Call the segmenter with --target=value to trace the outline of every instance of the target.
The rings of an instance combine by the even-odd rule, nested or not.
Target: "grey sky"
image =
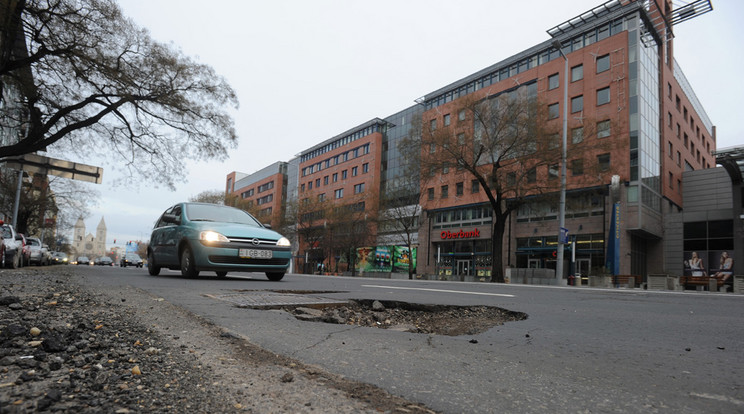
[[[604,3],[599,0],[527,0],[523,1],[465,0],[459,2],[432,0],[388,0],[368,1],[334,0],[215,1],[191,0],[119,0],[124,12],[140,25],[149,29],[156,40],[177,45],[188,55],[214,67],[236,90],[241,103],[235,118],[241,144],[226,162],[191,163],[187,183],[178,185],[177,191],[151,190],[147,184],[112,187],[111,178],[104,173],[104,183],[96,188],[104,195],[86,224],[90,232],[104,215],[108,228],[108,246],[116,240],[147,239],[153,222],[166,207],[206,190],[224,189],[225,175],[232,171],[251,173],[276,161],[286,161],[304,149],[375,117],[383,118],[414,104],[417,98],[548,39],[547,30]],[[713,0],[714,11],[676,26],[675,56],[717,130],[719,148],[744,144],[744,132],[738,108],[744,83],[738,69],[744,66],[741,42],[744,34],[740,20],[744,13],[744,3],[739,0]],[[676,7],[689,2],[676,0]]]

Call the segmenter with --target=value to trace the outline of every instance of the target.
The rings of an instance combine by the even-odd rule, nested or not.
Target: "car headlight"
[[[281,237],[277,242],[277,246],[285,247],[289,247],[290,246],[290,242],[287,238],[283,237]]]
[[[201,241],[210,243],[215,242],[229,242],[229,239],[223,235],[214,231],[202,231],[200,234],[200,239]]]

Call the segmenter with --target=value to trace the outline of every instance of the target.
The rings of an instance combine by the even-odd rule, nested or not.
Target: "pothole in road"
[[[349,301],[344,305],[318,307],[286,306],[280,307],[300,320],[371,327],[416,333],[432,334],[453,336],[478,334],[503,323],[527,319],[527,314],[489,306],[459,306],[418,304],[395,301],[358,299]]]
[[[477,334],[507,322],[518,321],[527,319],[527,314],[489,306],[464,306],[419,304],[397,301],[362,299],[352,299],[346,300],[323,297],[324,294],[340,292],[320,291],[268,291],[242,290],[227,294],[208,296],[233,303],[238,307],[258,309],[278,309],[286,311],[298,319],[305,321],[362,326],[409,332],[453,336]]]

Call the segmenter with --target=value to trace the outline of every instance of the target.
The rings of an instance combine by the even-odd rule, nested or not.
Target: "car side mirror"
[[[262,226],[269,229],[273,228],[271,226],[271,224],[267,223],[262,223]]]
[[[23,240],[23,236],[22,236],[18,234],[15,236],[15,240],[19,240],[21,241]]]

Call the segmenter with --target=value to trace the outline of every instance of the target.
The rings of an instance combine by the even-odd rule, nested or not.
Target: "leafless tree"
[[[226,198],[224,191],[218,190],[205,190],[198,194],[189,198],[189,202],[198,202],[214,204],[223,205],[225,204]]]
[[[494,96],[466,96],[452,103],[448,111],[458,119],[450,125],[437,127],[436,122],[424,117],[417,135],[413,133],[406,145],[409,152],[420,152],[420,166],[422,173],[422,192],[426,191],[432,180],[440,180],[443,184],[475,180],[485,196],[493,214],[492,241],[492,282],[504,282],[503,239],[509,216],[533,196],[557,197],[561,142],[560,123],[549,120],[555,117],[537,100],[535,91],[526,86]],[[613,144],[594,140],[588,140],[572,148],[572,156],[580,158],[577,154],[582,151],[596,151],[596,146]],[[589,136],[596,130],[591,122],[583,121],[585,126],[584,135]],[[429,204],[435,209],[440,201],[436,200]],[[587,174],[588,180],[597,178]],[[589,170],[589,164],[580,166]]]
[[[15,137],[0,144],[0,159],[48,149],[63,152],[77,152],[87,157],[97,155],[113,160],[132,176],[144,177],[170,188],[184,175],[185,161],[191,159],[225,159],[228,149],[235,146],[237,139],[229,109],[237,107],[237,98],[232,88],[208,66],[183,55],[175,46],[158,43],[147,32],[122,15],[114,0],[0,0],[0,98],[4,109],[2,122],[6,131],[16,131]]]

